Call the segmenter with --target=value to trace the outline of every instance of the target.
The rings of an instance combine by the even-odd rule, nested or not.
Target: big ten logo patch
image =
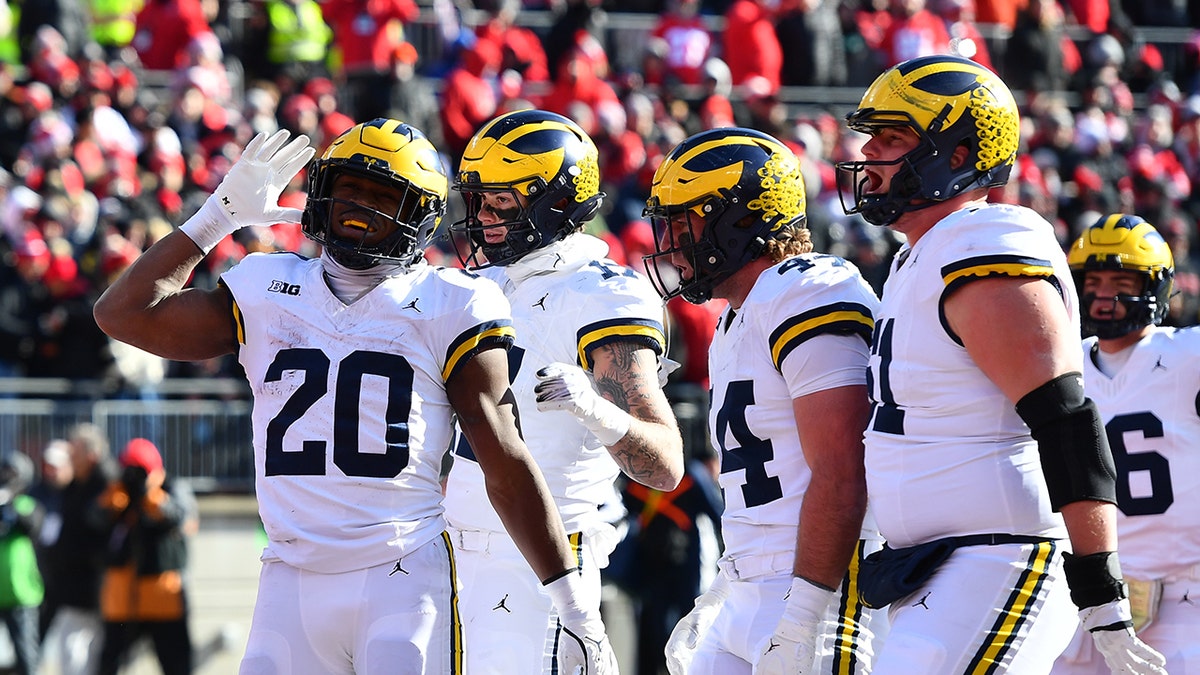
[[[268,292],[280,293],[293,296],[299,296],[301,288],[300,284],[291,284],[278,280],[273,280],[268,288]]]

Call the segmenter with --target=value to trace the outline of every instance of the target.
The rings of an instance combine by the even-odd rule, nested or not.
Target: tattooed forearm
[[[603,396],[644,424],[634,426],[626,436],[608,450],[623,472],[634,480],[652,487],[672,489],[682,468],[682,443],[674,415],[658,383],[657,357],[644,346],[632,343],[615,343],[597,348],[593,355],[596,367],[593,373],[596,389]]]

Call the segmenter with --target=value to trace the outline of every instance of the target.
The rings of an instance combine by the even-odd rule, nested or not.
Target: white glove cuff
[[[782,618],[797,624],[806,621],[821,621],[834,596],[834,592],[814,584],[800,577],[793,577]]]
[[[217,197],[213,195],[206,200],[200,209],[187,220],[180,228],[202,251],[206,255],[226,236],[232,233],[237,227],[231,227],[228,219],[224,217],[221,208],[215,201]]]
[[[580,418],[581,423],[586,427],[607,447],[614,445],[627,435],[633,418],[610,401],[597,395],[595,405],[591,414]]]
[[[1128,599],[1122,599],[1097,606],[1085,608],[1079,611],[1079,617],[1084,629],[1088,632],[1116,624],[1131,625],[1132,617],[1131,607]]]

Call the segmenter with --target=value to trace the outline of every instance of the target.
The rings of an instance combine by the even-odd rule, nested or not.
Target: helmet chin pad
[[[1096,319],[1091,316],[1091,308],[1094,303],[1099,301],[1094,293],[1089,293],[1081,297],[1081,306],[1084,311],[1081,321],[1082,330],[1087,335],[1094,335],[1101,339],[1114,339],[1122,337],[1154,323],[1153,318],[1155,314],[1155,298],[1146,295],[1136,296],[1119,294],[1110,299],[1114,309],[1119,303],[1126,311],[1123,319]]]

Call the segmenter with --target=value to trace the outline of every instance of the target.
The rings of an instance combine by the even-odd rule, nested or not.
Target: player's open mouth
[[[866,171],[866,184],[864,190],[869,193],[873,193],[877,191],[882,187],[883,181],[882,177],[878,174],[872,171]]]

